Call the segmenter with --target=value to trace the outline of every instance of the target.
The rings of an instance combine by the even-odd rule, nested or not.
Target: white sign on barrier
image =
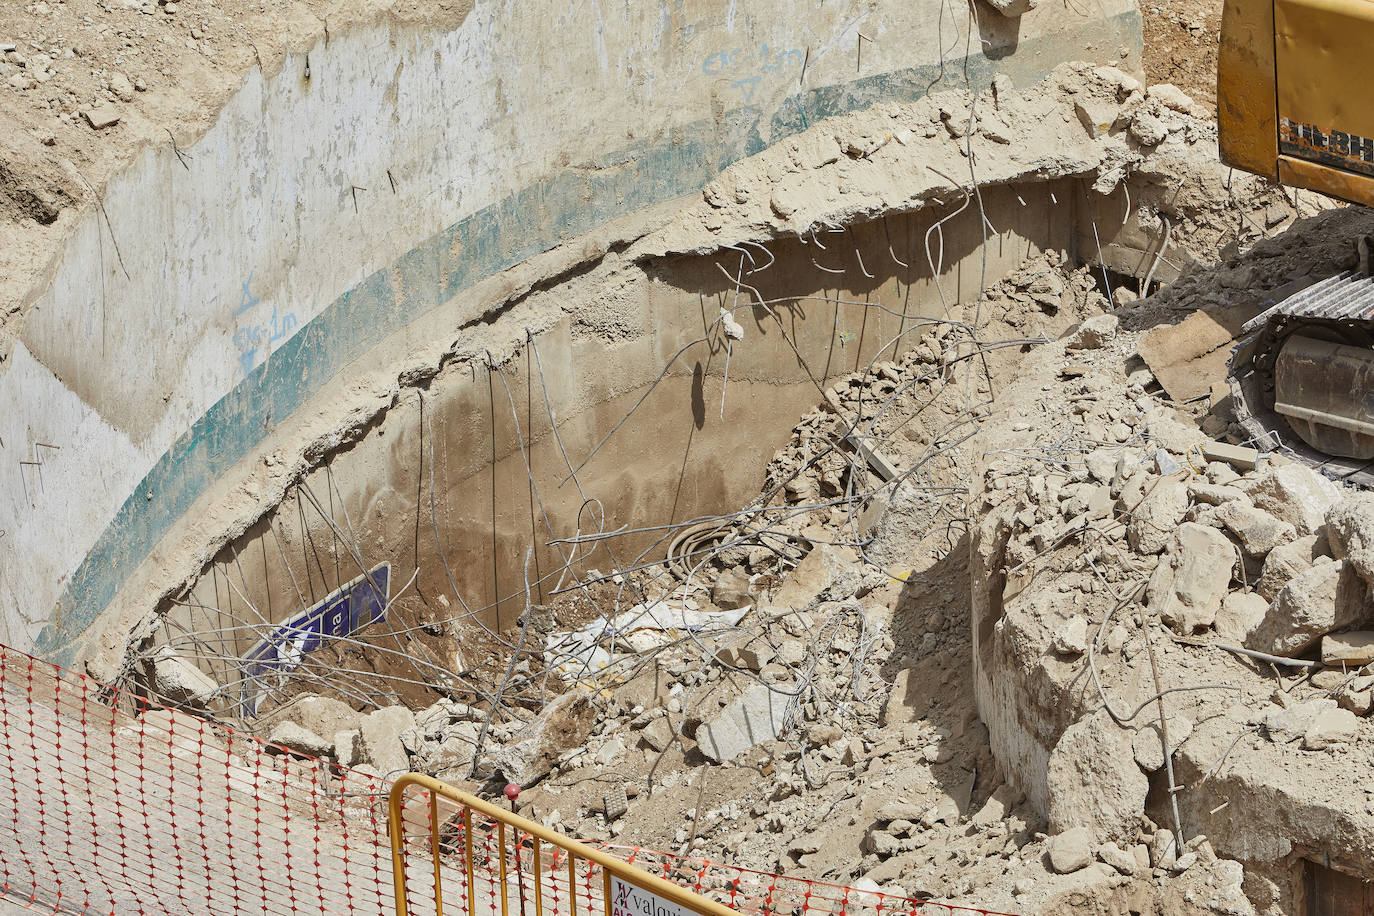
[[[611,897],[608,908],[609,916],[697,916],[694,910],[673,902],[612,875],[610,879]]]

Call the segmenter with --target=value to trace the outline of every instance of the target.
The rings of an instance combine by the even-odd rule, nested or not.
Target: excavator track
[[[1241,338],[1232,350],[1230,380],[1236,418],[1250,443],[1263,451],[1278,451],[1313,467],[1335,480],[1374,489],[1374,278],[1361,271],[1347,271],[1321,281],[1274,304],[1244,325]]]

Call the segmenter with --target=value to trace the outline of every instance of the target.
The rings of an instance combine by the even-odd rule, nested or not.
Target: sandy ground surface
[[[1216,73],[1222,6],[1221,0],[1147,0],[1142,6],[1145,49],[1144,54],[1144,68],[1149,83],[1173,83],[1214,115],[1216,104]]]

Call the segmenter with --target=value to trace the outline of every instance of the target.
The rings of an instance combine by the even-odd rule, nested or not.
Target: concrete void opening
[[[1338,756],[1368,729],[1371,689],[1352,630],[1371,619],[1356,498],[1313,472],[1248,450],[1227,400],[1225,353],[1267,296],[1349,268],[1365,217],[1221,168],[1210,116],[1176,88],[1142,83],[1139,12],[1127,1],[1080,9],[1000,2],[958,9],[924,0],[857,16],[840,3],[743,13],[726,3],[626,11],[610,29],[596,4],[576,2],[551,39],[529,10],[475,8],[450,29],[369,20],[253,69],[195,142],[145,151],[105,184],[97,207],[69,224],[0,340],[0,458],[17,460],[19,485],[0,494],[0,641],[158,702],[378,777],[418,769],[479,790],[520,782],[528,812],[558,830],[893,895],[1025,912],[1327,913],[1370,872],[1373,810]],[[536,33],[525,56],[561,56],[557,87],[500,51]]]

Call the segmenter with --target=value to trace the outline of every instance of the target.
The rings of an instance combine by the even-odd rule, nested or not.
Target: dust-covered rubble
[[[1164,766],[1151,720],[1122,731],[1104,711],[1073,724],[1047,761],[1055,805],[1040,811],[1014,774],[995,761],[967,683],[973,660],[969,624],[968,494],[978,416],[991,416],[993,390],[1038,346],[1092,360],[1123,346],[1116,322],[1099,320],[1111,306],[1085,269],[1065,267],[1054,254],[1037,256],[984,293],[982,336],[1027,341],[1020,349],[985,350],[960,311],[914,330],[902,347],[832,385],[770,464],[757,502],[686,544],[708,557],[628,573],[585,571],[584,584],[614,584],[626,597],[624,609],[575,626],[558,607],[528,612],[537,650],[521,660],[507,706],[447,699],[414,713],[396,706],[363,714],[323,697],[299,697],[263,718],[270,737],[299,754],[326,747],[338,763],[380,776],[417,768],[479,793],[518,781],[523,811],[564,832],[890,894],[1028,913],[1053,913],[1090,898],[1104,912],[1126,912],[1183,900],[1176,912],[1248,912],[1237,863],[1218,858],[1205,836],[1189,834],[1182,849],[1146,804],[1153,774]],[[1193,493],[1254,505],[1247,488],[1273,470],[1184,480],[1190,427],[1160,407],[1140,376],[1120,404],[1096,375],[1068,368],[1064,403],[1071,415],[1099,428],[1122,427],[1109,444],[1082,455],[1082,467],[1019,474],[1024,457],[1000,456],[982,491],[1013,532],[1006,562],[1034,566],[1043,552],[1076,547],[1096,527],[1099,546],[1149,565],[1179,552],[1175,531],[1198,529],[1231,545],[1224,519],[1177,521],[1217,507]],[[1090,654],[1138,655],[1138,625],[1124,614],[1104,638],[1090,604],[1064,592],[1055,601],[1056,623],[1041,650],[1066,667]],[[1133,545],[1118,517],[1121,500],[1142,501],[1162,479],[1179,484],[1155,518],[1166,531],[1157,545],[1141,527]],[[1169,586],[1215,616],[1212,595],[1190,579]],[[1313,744],[1339,742],[1342,724],[1314,715]],[[1171,711],[1170,736],[1176,743],[1189,736],[1190,714]],[[1174,452],[1140,445],[1146,433],[1179,446]],[[1226,551],[1225,569],[1243,555]]]
[[[973,497],[977,503],[973,571],[975,652],[980,705],[998,759],[1058,835],[1086,830],[1094,843],[1149,844],[1171,834],[1206,835],[1218,853],[1242,860],[1252,901],[1289,913],[1303,856],[1322,856],[1355,874],[1368,867],[1373,851],[1364,841],[1374,812],[1354,778],[1374,734],[1369,693],[1374,677],[1367,646],[1374,615],[1363,553],[1371,500],[1282,455],[1215,445],[1201,427],[1203,418],[1227,420],[1204,399],[1188,404],[1171,401],[1135,350],[1146,325],[1128,311],[1101,347],[1082,349],[1082,332],[1032,354],[986,426],[985,457]],[[1080,860],[1081,834],[1073,833],[1060,857],[1068,863]],[[1208,461],[1206,454],[1231,455],[1234,461]]]

